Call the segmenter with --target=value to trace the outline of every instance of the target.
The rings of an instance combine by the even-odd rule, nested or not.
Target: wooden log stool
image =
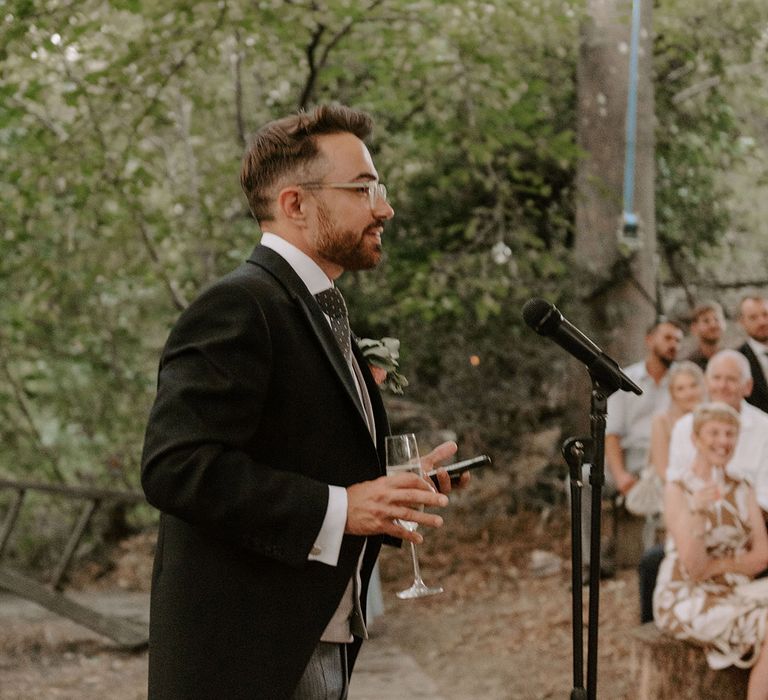
[[[631,659],[631,670],[635,683],[636,693],[632,696],[637,700],[742,700],[746,698],[749,670],[731,666],[721,670],[713,670],[708,666],[703,648],[688,642],[681,641],[659,631],[653,623],[648,623],[632,630]]]

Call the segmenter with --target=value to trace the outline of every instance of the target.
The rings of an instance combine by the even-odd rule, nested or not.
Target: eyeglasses
[[[366,191],[371,209],[375,208],[378,198],[386,202],[387,201],[387,188],[383,183],[371,180],[372,181],[344,183],[300,183],[300,186],[306,189],[323,189],[327,188],[334,189],[342,189],[355,190],[362,194]]]

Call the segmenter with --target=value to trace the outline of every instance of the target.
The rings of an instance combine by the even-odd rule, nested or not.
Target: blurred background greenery
[[[410,384],[395,411],[411,407],[428,426],[454,429],[466,453],[491,452],[512,486],[493,495],[508,510],[520,504],[525,484],[513,475],[533,434],[564,421],[568,402],[562,380],[571,361],[561,350],[539,339],[522,324],[519,308],[530,296],[544,296],[576,314],[592,290],[578,273],[575,245],[576,172],[580,158],[576,77],[581,31],[589,6],[560,0],[415,1],[399,0],[152,0],[0,0],[0,474],[17,478],[137,489],[143,428],[153,396],[159,351],[179,311],[208,283],[243,260],[260,237],[238,185],[239,162],[248,134],[272,118],[328,100],[369,110],[377,122],[371,148],[397,214],[385,232],[386,261],[375,271],[341,277],[358,336],[400,338],[400,367]],[[662,294],[689,304],[700,294],[766,284],[766,197],[768,5],[762,0],[656,0],[653,14],[658,270]],[[55,532],[56,510],[45,510]]]

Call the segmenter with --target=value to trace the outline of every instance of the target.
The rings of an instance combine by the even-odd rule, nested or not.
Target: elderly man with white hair
[[[746,402],[745,398],[752,392],[752,377],[749,363],[743,354],[731,349],[719,351],[709,359],[705,374],[706,388],[709,400],[723,402],[737,410],[740,415],[740,432],[734,454],[726,469],[727,473],[735,478],[747,480],[752,484],[764,515],[768,514],[768,414]],[[693,425],[693,413],[687,413],[676,422],[671,435],[667,480],[678,478],[692,464],[696,451],[692,441]],[[645,552],[639,566],[639,580],[641,611],[641,622],[653,621],[652,599],[657,573],[664,555],[663,545],[656,545]]]

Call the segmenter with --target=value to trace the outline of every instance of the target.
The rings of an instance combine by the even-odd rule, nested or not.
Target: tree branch
[[[677,263],[677,259],[674,253],[670,253],[664,256],[673,278],[683,289],[688,306],[692,309],[695,305],[695,297],[686,279],[686,277],[680,269]]]
[[[743,73],[747,74],[765,69],[762,61],[751,61],[749,63],[726,67],[724,76],[711,76],[676,93],[671,100],[674,104],[678,104],[687,100],[702,92],[718,87],[722,82],[725,77],[730,77]]]
[[[302,110],[305,109],[314,91],[314,87],[318,76],[319,70],[316,66],[315,57],[315,53],[325,29],[325,25],[318,25],[312,34],[311,40],[305,51],[307,58],[309,70],[301,95],[298,102],[298,108]]]
[[[130,150],[137,135],[139,127],[146,117],[152,112],[159,101],[164,89],[168,84],[174,75],[180,71],[186,64],[190,56],[194,54],[206,41],[210,39],[212,33],[221,27],[228,10],[227,2],[223,2],[220,7],[220,11],[212,28],[194,42],[176,63],[174,63],[159,83],[156,93],[142,112],[136,118],[131,126],[129,135],[125,150],[126,153]]]
[[[26,393],[20,383],[13,374],[6,360],[2,360],[0,367],[8,381],[22,415],[25,420],[35,442],[37,447],[50,463],[53,474],[58,481],[62,483],[67,482],[60,468],[58,459],[55,452],[45,445],[43,439],[42,434],[38,427],[34,418],[32,410],[27,399]]]
[[[66,131],[57,123],[52,120],[48,115],[39,113],[33,109],[32,103],[23,102],[14,96],[10,96],[6,98],[10,104],[18,106],[41,123],[44,127],[52,132],[60,141],[64,141],[67,137]]]
[[[239,30],[235,30],[236,46],[236,59],[234,67],[234,86],[235,108],[236,125],[238,138],[241,148],[245,148],[246,144],[246,139],[244,122],[243,117],[243,100],[242,77],[242,52],[240,46],[241,39]]]
[[[346,36],[350,33],[356,22],[354,18],[348,18],[343,25],[332,37],[322,51],[319,59],[315,61],[315,54],[321,39],[327,28],[323,24],[318,24],[312,36],[306,51],[309,68],[309,73],[298,104],[300,109],[305,109],[312,97],[316,83],[320,73],[326,66],[330,53],[340,42]],[[382,4],[383,0],[373,0],[363,12],[364,17]]]
[[[163,265],[156,247],[148,230],[143,220],[138,216],[134,216],[134,220],[141,233],[143,242],[151,260],[155,266],[158,274],[161,278],[170,294],[174,304],[178,311],[182,311],[187,307],[188,303],[183,294],[178,288],[175,282],[167,273]]]
[[[705,282],[701,283],[701,286],[719,290],[755,288],[764,288],[768,286],[768,278],[758,279],[754,279],[727,281],[714,281],[708,280]]]
[[[65,75],[82,89],[87,111],[91,124],[93,130],[96,135],[100,147],[103,154],[104,162],[107,162],[109,153],[105,136],[101,127],[101,122],[97,117],[96,110],[86,86],[84,86],[81,79],[73,74],[69,63],[66,58],[62,55]]]

